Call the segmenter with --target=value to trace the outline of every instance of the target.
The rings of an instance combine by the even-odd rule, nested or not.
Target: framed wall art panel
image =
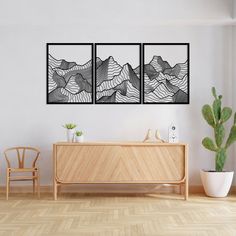
[[[140,71],[141,67],[141,44],[137,43],[122,43],[118,44],[114,43],[108,43],[104,44],[100,43],[95,45],[95,56],[96,60],[95,67],[95,104],[141,104],[141,75]]]
[[[189,104],[189,43],[144,43],[143,46],[143,102],[145,104]]]
[[[47,43],[47,104],[93,104],[93,44],[81,43]]]

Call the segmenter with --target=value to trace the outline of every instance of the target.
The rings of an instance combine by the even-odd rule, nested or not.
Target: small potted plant
[[[212,106],[208,105],[204,105],[202,109],[202,113],[204,118],[207,122],[214,130],[214,142],[210,137],[205,137],[202,141],[203,146],[207,149],[211,151],[215,152],[215,170],[201,170],[200,174],[204,189],[207,195],[211,197],[226,197],[231,187],[234,171],[225,171],[224,167],[227,157],[227,150],[231,144],[236,141],[236,112],[234,115],[234,122],[232,126],[228,137],[225,143],[225,136],[225,130],[224,123],[229,120],[232,114],[232,109],[229,107],[224,107],[222,110],[222,96],[217,96],[215,88],[213,86],[212,91],[214,98]]]
[[[75,134],[75,138],[76,142],[83,142],[84,140],[84,136],[82,131],[76,131]]]
[[[66,124],[62,127],[66,128],[67,132],[67,142],[73,142],[74,140],[75,129],[77,126],[78,125],[71,123],[67,123],[69,124]]]

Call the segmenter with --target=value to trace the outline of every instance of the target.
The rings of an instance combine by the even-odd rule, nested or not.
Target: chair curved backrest
[[[9,159],[8,156],[9,152],[14,151],[16,151],[18,160],[18,168],[22,169],[23,167],[24,169],[25,164],[26,152],[27,150],[33,152],[35,156],[34,161],[33,159],[32,167],[35,167],[35,165],[40,154],[40,151],[38,149],[31,147],[11,147],[13,148],[9,148],[4,151],[4,154],[7,162],[8,168],[11,168],[11,164]]]

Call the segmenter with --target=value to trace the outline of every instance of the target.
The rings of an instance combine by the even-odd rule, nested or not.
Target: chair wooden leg
[[[40,178],[39,169],[37,172],[37,190],[38,198],[40,198]]]
[[[60,194],[61,192],[61,184],[59,184],[58,187],[57,193]]]
[[[189,188],[188,183],[188,177],[185,181],[185,200],[188,200],[189,192],[188,186]]]
[[[8,168],[7,167],[6,181],[6,199],[7,201],[9,196],[10,182],[10,175],[9,177],[10,173],[10,172]]]
[[[33,193],[35,196],[35,189],[36,185],[35,187],[35,181],[34,176],[35,178],[35,172],[32,173],[33,179]]]
[[[35,183],[35,179],[33,179],[33,195],[35,195],[35,187],[36,187]]]

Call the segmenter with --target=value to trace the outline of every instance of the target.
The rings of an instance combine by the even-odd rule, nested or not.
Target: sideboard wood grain
[[[107,183],[114,184],[118,183],[129,184],[162,184],[166,183],[173,184],[185,185],[185,191],[184,195],[186,200],[188,197],[188,170],[187,166],[188,154],[187,144],[153,143],[123,142],[111,143],[105,142],[101,143],[97,142],[91,143],[57,143],[53,145],[54,167],[54,199],[57,199],[57,189],[58,185],[67,184],[79,184],[83,183],[90,184]]]

